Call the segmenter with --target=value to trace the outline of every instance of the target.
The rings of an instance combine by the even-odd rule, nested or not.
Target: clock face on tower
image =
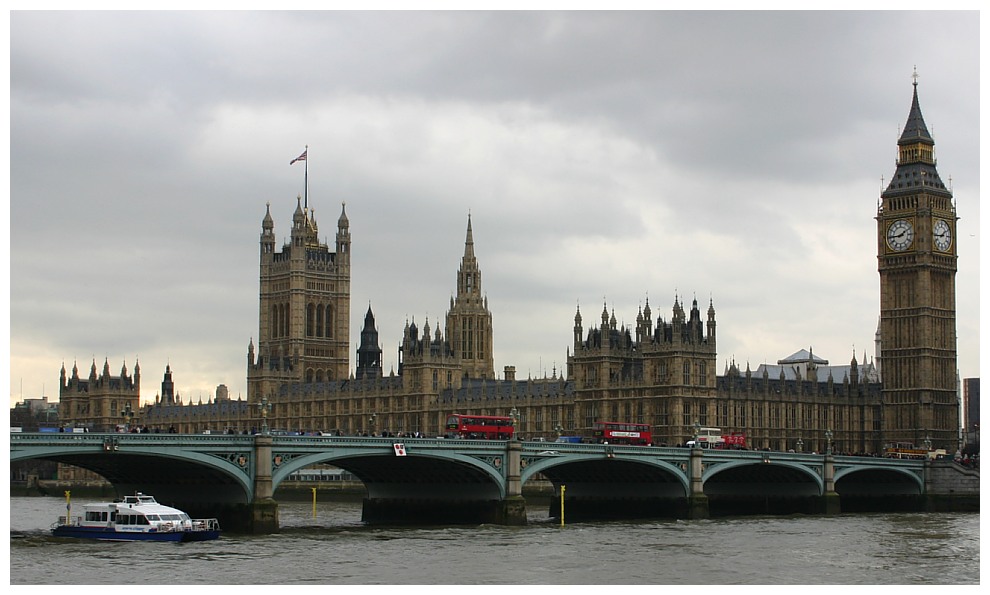
[[[895,251],[903,251],[910,247],[913,241],[914,230],[912,225],[908,220],[898,220],[891,224],[887,231],[886,237],[888,246]]]
[[[938,219],[933,226],[933,238],[935,247],[941,251],[948,251],[951,245],[951,230],[949,224],[944,220]]]

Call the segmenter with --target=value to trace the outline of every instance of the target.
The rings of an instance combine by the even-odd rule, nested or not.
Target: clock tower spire
[[[883,388],[883,433],[885,442],[910,442],[919,446],[929,439],[934,447],[954,451],[957,447],[958,426],[957,367],[955,309],[955,275],[957,270],[956,213],[951,194],[937,173],[933,139],[924,121],[918,97],[918,75],[915,71],[912,103],[905,127],[898,141],[898,154],[895,173],[884,191],[876,218],[878,227],[878,268],[880,279],[880,335],[882,343]]]

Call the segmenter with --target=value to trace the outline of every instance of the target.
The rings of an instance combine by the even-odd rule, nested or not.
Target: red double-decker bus
[[[723,432],[722,428],[706,427],[701,427],[696,429],[696,436],[695,440],[686,442],[689,447],[697,446],[704,449],[720,449],[743,450],[747,449],[745,433],[739,432]]]
[[[652,445],[651,427],[647,424],[643,424],[619,422],[609,422],[599,421],[593,423],[593,435],[597,443],[629,445]]]
[[[446,430],[446,436],[473,439],[508,440],[513,437],[514,429],[513,420],[509,417],[472,415],[452,414],[447,417]]]

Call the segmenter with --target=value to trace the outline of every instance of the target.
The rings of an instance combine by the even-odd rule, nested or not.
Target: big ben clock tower
[[[917,77],[915,73],[913,99],[906,125],[898,141],[898,156],[895,174],[882,194],[876,219],[878,224],[878,267],[880,279],[880,320],[884,442],[910,442],[921,447],[930,439],[932,448],[944,448],[950,452],[957,448],[958,422],[956,332],[955,315],[955,276],[957,268],[956,213],[951,193],[937,173],[933,139],[925,124],[919,104]]]

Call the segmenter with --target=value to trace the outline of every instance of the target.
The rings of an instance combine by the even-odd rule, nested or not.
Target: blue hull
[[[54,537],[62,537],[116,541],[144,541],[167,542],[204,541],[218,539],[220,535],[219,530],[150,533],[134,532],[122,532],[107,528],[94,528],[62,525],[51,530]]]

